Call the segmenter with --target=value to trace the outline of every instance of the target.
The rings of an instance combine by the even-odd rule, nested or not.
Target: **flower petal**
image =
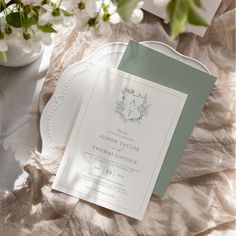
[[[133,11],[130,19],[132,23],[133,22],[135,24],[137,24],[141,22],[143,18],[143,11],[140,9],[134,9]]]
[[[109,21],[113,24],[117,24],[121,22],[122,20],[120,16],[116,11],[114,14],[110,15]]]

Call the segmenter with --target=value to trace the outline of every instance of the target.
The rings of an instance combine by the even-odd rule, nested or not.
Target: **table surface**
[[[40,148],[39,118],[38,107],[38,102],[39,96],[43,83],[50,61],[53,45],[46,47],[45,48],[42,55],[33,63],[25,67],[13,68],[9,68],[0,66],[0,196],[16,187],[24,178],[23,166],[31,156],[31,152]]]

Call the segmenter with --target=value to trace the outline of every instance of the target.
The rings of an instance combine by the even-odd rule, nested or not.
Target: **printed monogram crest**
[[[123,88],[122,93],[121,92],[121,97],[117,102],[116,108],[115,112],[119,114],[122,119],[126,122],[131,121],[140,121],[143,117],[147,115],[149,106],[150,106],[147,101],[147,95],[142,96],[140,93],[136,94],[134,89]]]

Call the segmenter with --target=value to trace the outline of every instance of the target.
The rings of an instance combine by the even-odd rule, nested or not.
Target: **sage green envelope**
[[[143,78],[188,94],[186,102],[176,128],[170,144],[164,161],[153,191],[153,193],[159,196],[163,196],[175,170],[177,164],[181,157],[193,129],[197,121],[210,92],[212,89],[216,80],[214,76],[194,68],[177,60],[163,54],[133,41],[130,41],[118,67],[118,69]]]

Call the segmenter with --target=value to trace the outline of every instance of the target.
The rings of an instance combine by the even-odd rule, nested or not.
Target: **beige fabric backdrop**
[[[185,34],[175,41],[169,41],[167,30],[161,19],[146,13],[143,23],[139,25],[113,26],[113,36],[108,38],[99,36],[94,32],[78,32],[75,28],[65,29],[55,37],[55,47],[50,66],[41,94],[39,108],[41,112],[55,89],[58,80],[62,72],[70,65],[78,61],[100,46],[109,42],[122,41],[127,42],[130,38],[138,41],[155,40],[167,43],[182,53],[202,61],[218,79],[215,87],[208,100],[192,134],[171,183],[162,199],[152,195],[145,217],[143,221],[138,221],[95,205],[74,198],[61,193],[50,191],[52,182],[64,151],[64,147],[57,147],[47,156],[43,156],[36,152],[24,168],[30,174],[23,186],[0,200],[0,235],[8,236],[29,235],[64,235],[84,235],[89,236],[112,235],[186,236],[221,235],[231,236],[236,235],[235,219],[236,211],[235,145],[236,137],[235,123],[236,85],[235,60],[235,2],[230,0],[224,0],[221,5],[212,23],[203,39],[191,34]]]

